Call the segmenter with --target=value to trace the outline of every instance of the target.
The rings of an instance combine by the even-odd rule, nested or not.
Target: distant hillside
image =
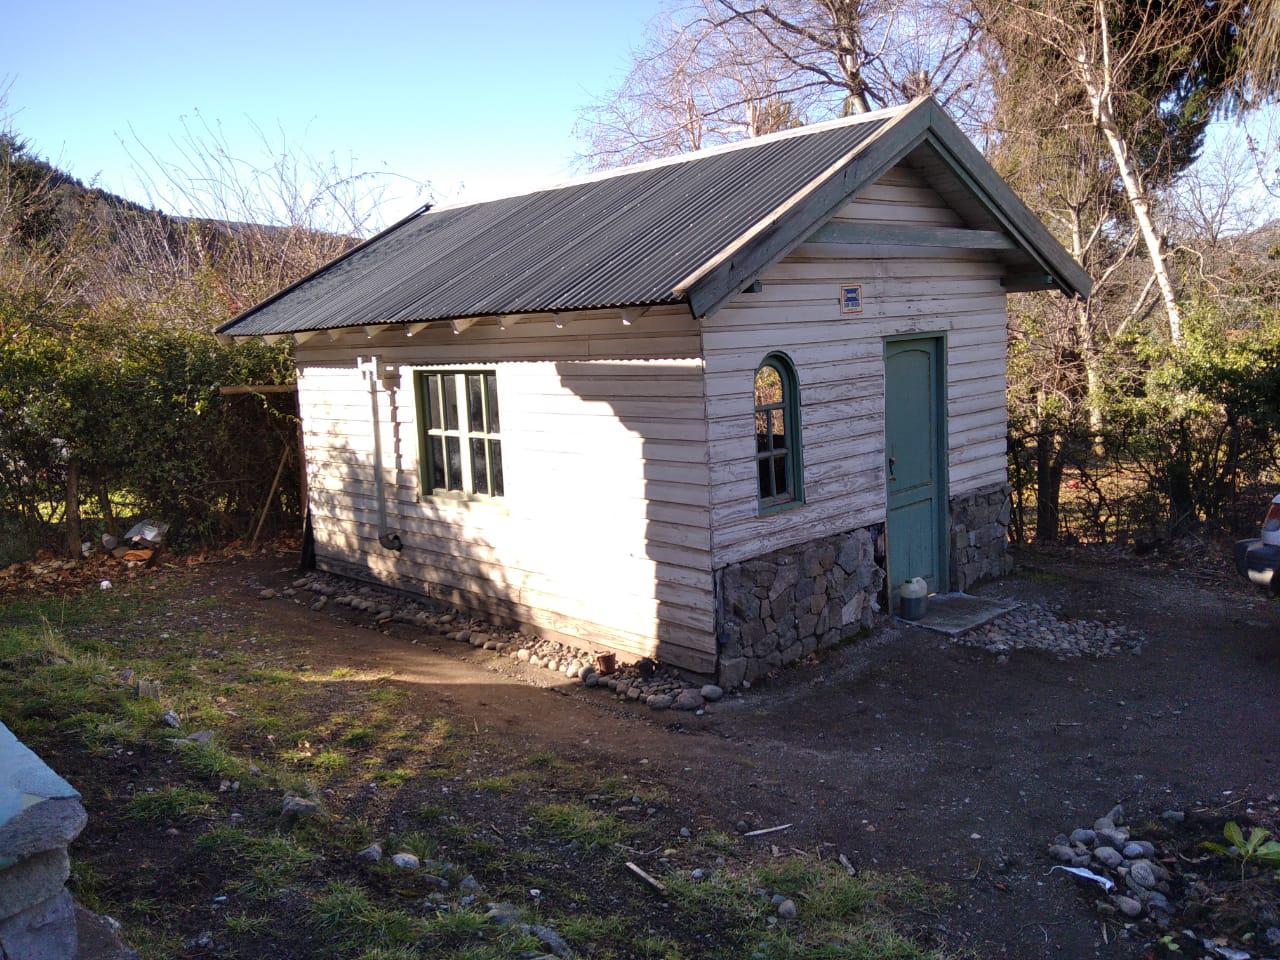
[[[138,204],[102,188],[90,186],[33,153],[28,144],[15,135],[0,133],[0,231],[8,231],[2,238],[22,250],[54,255],[74,245],[86,254],[93,269],[76,271],[76,300],[126,302],[170,318],[201,318],[195,325],[213,327],[347,250],[357,239],[301,225],[266,224],[224,219],[177,216]]]
[[[121,213],[151,216],[156,212],[103,189],[90,186],[32,153],[28,143],[9,133],[0,133],[0,183],[10,195],[28,201],[24,214],[15,226],[23,242],[35,243],[67,236],[87,220],[103,223],[110,223]]]

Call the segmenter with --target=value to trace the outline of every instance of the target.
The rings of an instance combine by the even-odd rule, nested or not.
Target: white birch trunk
[[[1182,320],[1174,288],[1168,270],[1162,243],[1152,221],[1150,208],[1140,175],[1131,162],[1127,144],[1116,123],[1112,103],[1111,51],[1104,4],[1099,0],[1096,6],[1102,57],[1102,74],[1101,78],[1088,51],[1082,48],[1077,57],[1082,83],[1089,97],[1095,122],[1101,130],[1116,163],[1129,202],[1140,230],[1166,310],[1171,341],[1179,347],[1183,344]]]

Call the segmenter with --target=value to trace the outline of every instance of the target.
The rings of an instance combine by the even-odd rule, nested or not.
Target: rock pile
[[[1135,839],[1124,824],[1125,816],[1123,807],[1119,805],[1093,823],[1092,828],[1077,828],[1069,835],[1059,835],[1048,851],[1051,858],[1065,865],[1088,869],[1096,875],[1114,881],[1108,902],[1099,901],[1101,912],[1133,918],[1148,912],[1161,928],[1168,928],[1173,912],[1169,898],[1171,873],[1156,857],[1156,847],[1151,841]]]
[[[1048,857],[1075,874],[1090,891],[1102,894],[1094,900],[1098,912],[1133,933],[1148,936],[1149,956],[1188,957],[1197,960],[1263,960],[1280,956],[1280,875],[1262,863],[1250,865],[1220,842],[1226,822],[1220,813],[1207,806],[1188,813],[1173,808],[1145,821],[1141,832],[1126,825],[1124,809],[1118,805],[1091,825],[1057,837],[1048,848]],[[1280,809],[1273,803],[1269,814],[1248,804],[1237,813],[1246,820],[1240,836],[1258,829],[1270,837],[1269,826]]]
[[[629,665],[617,665],[614,653],[591,651],[549,639],[534,637],[466,616],[458,610],[431,608],[427,604],[365,585],[354,588],[350,582],[324,574],[314,574],[296,580],[290,590],[279,593],[282,598],[302,590],[318,595],[310,608],[319,612],[330,603],[370,615],[374,627],[394,622],[420,627],[444,638],[506,656],[532,667],[542,668],[585,686],[613,692],[618,699],[641,703],[654,710],[700,711],[724,695],[720,686],[691,682],[672,670],[646,658]],[[260,591],[259,598],[274,599],[275,591]]]
[[[1026,604],[984,626],[957,638],[956,642],[1000,654],[1026,649],[1037,650],[1065,657],[1099,657],[1139,651],[1144,639],[1142,635],[1113,621],[1104,622],[1082,619],[1063,619],[1047,606],[1038,604]]]

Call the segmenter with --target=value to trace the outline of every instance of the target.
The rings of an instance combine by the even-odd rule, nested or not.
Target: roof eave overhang
[[[858,148],[688,276],[673,292],[687,298],[695,318],[709,317],[757,279],[762,272],[801,243],[819,226],[832,217],[849,198],[876,180],[915,149],[926,144],[940,156],[998,222],[1019,249],[1035,263],[1037,270],[1006,278],[1005,289],[1010,292],[1040,289],[1057,289],[1069,296],[1088,297],[1093,281],[1008,186],[932,97],[918,100]]]
[[[432,325],[450,325],[458,334],[480,322],[495,321],[501,325],[537,320],[556,321],[567,319],[577,314],[619,313],[624,324],[629,324],[654,307],[687,306],[687,299],[670,294],[641,301],[583,306],[560,307],[463,314],[433,317],[364,318],[341,324],[293,328],[285,331],[238,332],[230,328],[237,322],[272,301],[267,301],[215,330],[215,335],[222,342],[260,338],[270,343],[291,338],[300,344],[320,334],[327,334],[333,337],[360,330],[370,337],[387,330],[404,329],[411,337]]]

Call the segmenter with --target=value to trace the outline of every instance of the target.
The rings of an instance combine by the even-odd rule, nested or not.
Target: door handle
[[[888,459],[889,480],[895,480],[896,478],[894,471],[894,467],[896,463],[896,458],[891,455]]]

